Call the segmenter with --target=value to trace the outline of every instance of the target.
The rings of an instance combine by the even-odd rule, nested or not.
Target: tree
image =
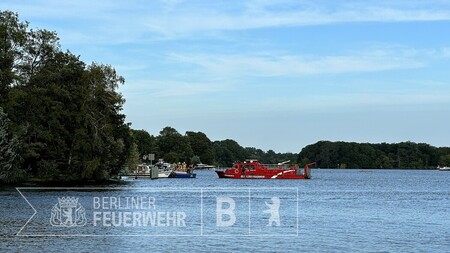
[[[157,144],[161,153],[160,154],[164,160],[171,163],[176,162],[184,162],[188,163],[193,155],[193,151],[189,144],[187,137],[183,136],[175,129],[171,127],[165,127],[160,131],[160,135],[156,139]]]
[[[78,130],[78,137],[74,146],[80,154],[81,170],[81,174],[83,178],[106,179],[111,173],[115,174],[124,167],[133,144],[130,135],[129,127],[124,124],[124,115],[120,113],[123,105],[125,101],[120,94],[115,91],[119,85],[124,83],[123,77],[117,75],[115,70],[110,66],[106,65],[92,64],[87,69],[83,77],[84,93],[81,94],[81,109],[78,118],[83,128]]]
[[[20,22],[17,14],[9,11],[2,11],[0,14],[0,104],[4,96],[18,77],[15,72],[16,68],[16,62],[20,59],[24,52],[24,46],[26,42],[28,22]]]
[[[140,159],[140,155],[138,151],[137,144],[135,143],[134,142],[131,146],[128,158],[127,159],[126,168],[128,171],[132,171],[136,168],[139,163]]]
[[[8,183],[17,181],[24,177],[24,173],[19,167],[19,162],[18,147],[19,143],[16,137],[12,136],[9,132],[8,128],[9,120],[1,107],[0,108],[0,182],[4,182]]]
[[[425,165],[423,160],[421,159],[421,155],[419,151],[418,146],[416,143],[410,142],[403,142],[398,144],[397,157],[398,168],[424,168]]]
[[[190,159],[190,164],[196,165],[194,164],[200,164],[201,162],[200,157],[195,155]]]
[[[395,144],[389,144],[385,143],[377,144],[364,143],[344,142],[338,142],[320,141],[315,144],[309,145],[302,149],[298,157],[299,161],[316,161],[319,167],[328,167],[334,164],[351,168],[435,168],[440,150],[444,150],[444,148],[438,149],[427,144],[420,143],[406,142]]]
[[[439,159],[439,166],[448,166],[446,167],[450,166],[450,154],[442,156]]]
[[[199,158],[201,162],[209,164],[213,163],[214,159],[214,152],[213,148],[212,143],[210,140],[204,133],[200,132],[193,132],[189,131],[187,132],[186,133],[186,137],[193,152],[193,154]]]
[[[0,105],[10,117],[12,133],[21,136],[19,145],[23,159],[21,167],[32,175],[49,180],[72,180],[105,179],[124,168],[133,148],[129,126],[124,123],[125,117],[121,112],[125,101],[120,93],[116,91],[119,85],[124,84],[124,78],[117,74],[112,66],[94,63],[88,66],[72,53],[61,51],[57,33],[45,30],[28,30],[28,22],[19,22],[17,14],[9,12],[0,12],[0,63],[1,67],[0,78]]]
[[[156,144],[156,138],[148,133],[147,131],[143,130],[137,130],[131,129],[131,132],[133,136],[134,140],[137,145],[137,147],[138,151],[142,159],[142,156],[150,154],[155,154],[156,158],[157,157],[159,156],[159,152],[158,147]]]
[[[231,166],[233,162],[238,161],[238,160],[242,161],[246,159],[250,156],[246,149],[239,145],[236,141],[228,139],[226,140],[220,141],[216,141],[213,143],[215,152],[215,154],[217,161],[216,161],[219,165],[226,166]]]

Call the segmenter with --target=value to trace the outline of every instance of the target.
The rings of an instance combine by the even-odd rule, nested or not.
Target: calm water
[[[196,179],[131,180],[125,184],[100,188],[52,189],[23,188],[19,189],[26,199],[14,188],[0,189],[0,252],[241,252],[245,251],[266,252],[450,252],[450,172],[381,170],[366,171],[352,170],[313,170],[313,180],[236,180],[218,179],[213,171],[198,171]],[[160,226],[146,227],[136,223],[128,226],[107,227],[101,221],[94,227],[93,216],[95,211],[110,211],[119,212],[118,203],[112,200],[121,199],[125,211],[130,209],[124,206],[125,197],[145,198],[152,195],[152,200],[142,202],[142,206],[134,206],[134,211],[149,211],[153,205],[155,211],[177,212],[186,215],[179,218],[185,226]],[[55,208],[60,197],[77,197],[88,222],[74,228],[50,226],[51,211],[59,211]],[[217,227],[217,201],[219,196],[226,196],[234,201],[236,222],[231,227]],[[271,197],[276,197],[281,201],[279,210],[280,226],[267,227],[270,214],[264,211],[268,209],[268,204],[273,204]],[[93,199],[105,199],[104,206],[96,210]],[[231,210],[229,201],[221,206],[222,210]],[[29,221],[34,212],[26,200],[37,210],[35,216]]]

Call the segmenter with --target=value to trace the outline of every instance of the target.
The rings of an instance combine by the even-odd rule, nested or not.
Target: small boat
[[[172,172],[173,172],[173,168],[171,168],[171,164],[165,162],[161,159],[159,159],[159,161],[155,164],[158,169],[158,178],[169,178]]]
[[[159,171],[158,174],[158,178],[169,178],[171,174],[171,171]]]
[[[158,177],[152,173],[153,167],[153,166],[146,164],[140,164],[136,166],[135,170],[131,171],[126,171],[122,173],[119,174],[117,178],[120,181],[127,181],[133,179],[154,179]]]
[[[174,173],[173,171],[169,177],[174,178],[196,178],[196,173],[182,172],[178,171],[174,171]]]
[[[267,165],[263,164],[256,160],[247,160],[243,162],[235,162],[232,167],[227,169],[221,170],[216,170],[216,172],[220,178],[243,179],[310,179],[311,175],[309,167],[315,164],[315,162],[307,164],[302,169],[295,165],[290,165],[288,164],[290,161],[279,163],[275,165]]]
[[[445,166],[443,167],[438,166],[438,170],[443,171],[450,171],[450,167]]]

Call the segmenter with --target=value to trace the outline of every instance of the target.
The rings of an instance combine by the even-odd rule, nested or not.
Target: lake
[[[260,252],[450,252],[450,172],[431,170],[338,170],[317,169],[312,171],[313,178],[309,180],[247,180],[219,179],[213,171],[196,171],[197,179],[130,179],[122,184],[95,187],[53,188],[34,187],[4,188],[0,190],[0,252],[243,252],[247,251]]]

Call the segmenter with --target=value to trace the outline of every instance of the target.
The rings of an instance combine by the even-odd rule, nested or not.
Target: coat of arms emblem
[[[85,226],[87,222],[85,208],[78,202],[78,198],[72,197],[63,197],[58,199],[58,203],[54,205],[51,211],[51,215],[50,222],[51,225],[57,227],[70,227]]]

